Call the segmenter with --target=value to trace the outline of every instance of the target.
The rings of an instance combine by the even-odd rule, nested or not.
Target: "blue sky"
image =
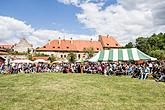
[[[36,43],[35,45],[42,45],[50,39],[57,39],[61,36],[70,39],[70,38],[87,40],[91,39],[97,40],[99,35],[106,35],[108,34],[113,37],[122,44],[125,44],[129,42],[135,42],[136,38],[140,36],[144,36],[146,37],[151,35],[154,33],[165,32],[165,13],[165,1],[161,0],[148,0],[144,1],[140,0],[0,0],[0,43],[10,43],[17,42],[22,37],[26,37],[29,41],[33,42],[35,39]]]
[[[75,29],[83,31],[82,33],[87,33],[91,31],[89,31],[84,29],[82,25],[83,24],[80,24],[76,18],[75,13],[79,12],[80,10],[80,9],[71,5],[67,5],[60,3],[55,0],[0,0],[0,15],[4,16],[8,16],[13,17],[20,20],[24,21],[28,24],[32,25],[32,27],[39,29],[53,29],[69,31],[73,33],[75,32]]]
[[[36,29],[52,29],[62,31],[64,31],[68,33],[77,34],[85,34],[89,35],[94,34],[94,30],[85,28],[85,26],[78,21],[75,14],[81,12],[81,9],[77,7],[72,5],[68,5],[61,3],[56,0],[0,0],[0,15],[2,16],[6,16],[13,17],[16,19],[23,21],[30,25]],[[110,3],[108,2],[104,5],[108,5]],[[113,3],[116,2],[112,0],[111,2]]]

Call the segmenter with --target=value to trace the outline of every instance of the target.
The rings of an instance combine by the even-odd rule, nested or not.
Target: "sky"
[[[154,33],[165,32],[165,0],[103,0],[0,0],[0,44],[12,44],[18,42],[20,38],[25,37],[31,43],[35,46],[41,46],[47,43],[49,40],[61,38],[62,39],[71,39],[69,38],[87,40],[91,39],[97,40],[99,35],[105,35],[109,34],[118,40],[123,45],[129,42],[135,42],[135,39],[140,36],[149,36]]]

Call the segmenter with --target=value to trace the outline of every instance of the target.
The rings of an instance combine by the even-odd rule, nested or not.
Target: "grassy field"
[[[120,77],[107,77],[100,75],[88,75],[72,74],[43,73],[39,74],[29,74],[7,75],[0,75],[0,109],[3,110],[53,110],[51,109],[58,110],[117,110],[125,110],[123,109],[130,110],[161,110],[165,110],[165,83],[158,83],[153,80],[145,80],[133,79],[124,76]]]

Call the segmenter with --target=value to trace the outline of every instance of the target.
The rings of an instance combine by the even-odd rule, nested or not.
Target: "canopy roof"
[[[34,63],[32,61],[28,60],[15,60],[11,61],[11,63]]]
[[[149,56],[142,52],[136,48],[128,48],[126,49],[117,49],[103,50],[98,52],[95,56],[88,60],[88,61],[93,62],[100,62],[115,61],[131,61],[146,60],[156,60],[158,59]]]

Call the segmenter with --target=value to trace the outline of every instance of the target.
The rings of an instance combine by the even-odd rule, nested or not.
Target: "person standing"
[[[150,62],[149,65],[150,73],[152,73],[153,64]]]
[[[146,79],[148,74],[150,73],[150,70],[147,64],[146,66],[145,64],[144,71],[142,78],[143,79],[145,80]]]

